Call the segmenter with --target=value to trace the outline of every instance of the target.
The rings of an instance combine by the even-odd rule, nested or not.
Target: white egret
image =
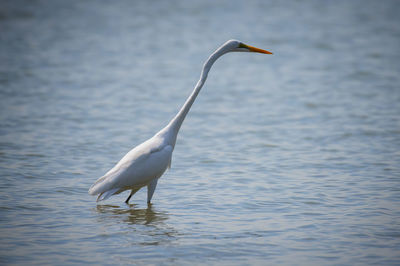
[[[125,202],[128,203],[131,197],[142,187],[147,186],[147,202],[150,203],[158,181],[166,169],[170,167],[172,154],[175,145],[178,132],[186,116],[198,94],[205,82],[209,71],[216,60],[221,56],[229,52],[254,52],[268,54],[273,54],[268,51],[253,47],[236,40],[229,40],[215,51],[204,64],[200,78],[193,91],[175,117],[171,120],[167,126],[162,129],[151,138],[129,151],[115,166],[93,184],[89,190],[89,194],[94,195],[99,194],[97,201],[105,200],[111,196],[122,192],[126,190],[132,190]]]

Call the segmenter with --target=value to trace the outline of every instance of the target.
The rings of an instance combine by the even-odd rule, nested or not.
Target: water
[[[140,264],[184,265],[188,264],[265,265],[400,265],[400,26],[400,6],[397,1],[217,1],[152,1],[1,1],[0,9],[0,264]],[[90,185],[108,170],[129,150],[154,134],[174,116],[198,79],[203,62],[214,49],[231,37],[274,52],[273,56],[249,54],[230,54],[221,58],[214,66],[205,85],[182,127],[173,156],[172,167],[161,179],[149,208],[146,203],[146,190],[140,191],[131,199],[132,205],[123,204],[128,192],[96,205],[95,198],[86,193]]]

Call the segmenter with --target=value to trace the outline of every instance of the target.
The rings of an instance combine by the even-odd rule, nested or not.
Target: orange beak
[[[258,48],[247,45],[246,45],[248,49],[252,52],[262,53],[267,54],[271,54],[273,53],[259,48]]]
[[[272,54],[271,52],[258,48],[251,46],[241,43],[240,43],[239,47],[241,48],[245,48],[249,50],[250,52],[254,52],[268,54]]]

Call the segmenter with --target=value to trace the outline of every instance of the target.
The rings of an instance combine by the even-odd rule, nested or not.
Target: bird
[[[205,62],[202,69],[200,77],[193,90],[179,111],[168,124],[152,137],[131,150],[111,169],[91,186],[88,192],[91,195],[98,195],[97,202],[101,201],[127,190],[131,191],[125,203],[129,204],[129,201],[134,194],[143,187],[147,186],[147,203],[150,204],[159,179],[163,175],[165,171],[171,167],[171,160],[178,133],[185,118],[197,96],[206,81],[209,71],[216,60],[223,55],[230,52],[249,52],[267,54],[272,54],[271,52],[245,44],[237,40],[229,40],[211,54]]]

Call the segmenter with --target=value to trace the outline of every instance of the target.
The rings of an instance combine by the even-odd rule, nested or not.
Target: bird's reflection
[[[111,236],[115,235],[116,229],[121,235],[118,237],[125,236],[128,240],[130,246],[138,245],[142,246],[147,245],[158,245],[169,242],[174,240],[177,234],[176,230],[167,223],[168,215],[166,212],[156,211],[150,203],[145,209],[140,209],[137,204],[128,204],[123,206],[111,205],[98,205],[95,209],[98,215],[97,220],[106,227],[103,228],[102,236]],[[131,238],[132,234],[134,234],[135,238]]]
[[[138,205],[134,204],[121,205],[123,206],[109,205],[98,205],[94,210],[97,214],[97,221],[102,225],[99,234],[102,239],[109,238],[111,242],[114,240],[124,246],[134,247],[167,245],[176,240],[180,234],[168,223],[169,216],[166,212],[155,210],[155,208],[151,205],[144,209],[140,209]]]
[[[96,209],[98,213],[105,214],[109,214],[112,218],[117,218],[129,224],[157,225],[168,219],[168,213],[153,210],[153,208],[150,203],[146,209],[138,209],[138,204],[128,204],[124,207],[113,205],[97,205]]]

